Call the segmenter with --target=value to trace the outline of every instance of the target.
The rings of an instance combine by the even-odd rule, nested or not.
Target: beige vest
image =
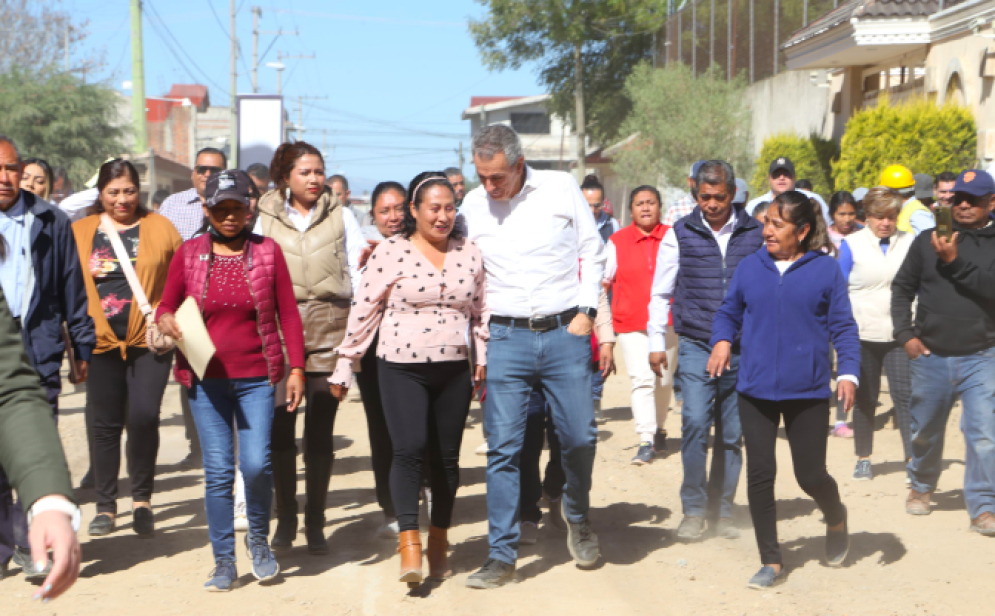
[[[341,202],[326,187],[318,200],[310,224],[302,235],[286,215],[284,196],[278,191],[270,191],[261,198],[258,205],[258,214],[261,220],[263,235],[273,238],[280,246],[285,256],[298,302],[310,300],[328,301],[338,299],[348,299],[352,297],[351,281],[349,273]]]
[[[914,239],[914,234],[899,231],[892,238],[886,254],[882,253],[880,239],[873,234],[868,226],[844,238],[853,256],[853,268],[849,277],[849,293],[854,317],[858,325],[860,340],[872,342],[890,342],[894,340],[891,313],[891,284],[904,260]]]

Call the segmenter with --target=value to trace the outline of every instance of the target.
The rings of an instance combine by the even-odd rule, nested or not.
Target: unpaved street
[[[790,577],[768,593],[747,589],[746,582],[759,566],[742,479],[734,515],[744,534],[737,540],[709,538],[691,545],[675,543],[673,535],[680,518],[679,414],[669,417],[670,455],[645,468],[628,465],[636,444],[628,401],[628,380],[623,367],[607,382],[605,406],[611,419],[601,431],[590,514],[600,537],[603,559],[596,571],[579,571],[570,560],[563,535],[551,527],[540,527],[540,544],[520,551],[519,583],[494,591],[467,590],[462,582],[486,558],[485,458],[473,452],[482,441],[477,407],[463,444],[462,481],[452,532],[454,579],[411,592],[397,580],[396,544],[373,537],[382,517],[375,503],[364,414],[358,401],[344,404],[335,426],[337,459],[328,500],[330,555],[311,557],[301,544],[279,558],[283,573],[276,581],[263,587],[252,578],[244,550],[239,550],[240,587],[225,595],[200,590],[213,566],[204,513],[202,472],[180,472],[177,463],[187,454],[175,382],[170,385],[163,408],[162,439],[154,501],[157,529],[154,539],[141,540],[131,531],[130,498],[121,498],[119,529],[106,538],[90,539],[84,529],[94,514],[93,491],[78,492],[83,505],[83,567],[81,579],[67,595],[43,607],[29,601],[34,588],[17,575],[0,582],[0,614],[201,614],[241,616],[272,614],[470,614],[474,615],[549,614],[993,614],[995,593],[990,580],[995,562],[995,541],[969,532],[962,495],[963,447],[957,408],[949,423],[936,512],[916,519],[904,513],[905,486],[899,434],[879,415],[872,483],[850,480],[855,460],[852,440],[830,439],[829,470],[838,479],[850,514],[852,545],[845,569],[830,569],[822,564],[824,526],[814,505],[793,482],[787,441],[779,441],[780,474],[777,482],[779,529]],[[75,480],[85,472],[84,395],[70,393],[62,397],[61,431]],[[891,408],[886,395],[879,413]],[[121,492],[128,495],[128,480],[122,480]]]

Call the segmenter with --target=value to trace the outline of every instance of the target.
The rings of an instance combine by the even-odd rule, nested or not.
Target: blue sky
[[[390,178],[406,184],[418,172],[455,165],[460,140],[468,147],[469,123],[459,120],[472,95],[533,95],[542,93],[532,67],[492,74],[483,66],[465,25],[468,18],[483,16],[483,8],[471,0],[435,0],[425,3],[397,0],[362,2],[339,0],[238,0],[237,33],[243,54],[238,64],[240,93],[251,93],[252,5],[263,8],[260,30],[299,30],[300,36],[280,36],[265,58],[260,58],[259,92],[275,93],[276,71],[262,65],[277,60],[277,50],[292,55],[316,54],[315,60],[284,60],[283,92],[296,123],[298,95],[328,97],[304,102],[305,139],[320,147],[325,137],[329,172],[343,172],[359,190]],[[229,84],[229,3],[224,0],[144,0],[146,14],[143,22],[146,95],[164,95],[173,83],[204,83],[209,86],[212,104],[227,105]],[[77,19],[90,19],[89,45],[104,46],[108,70],[98,77],[110,80],[119,89],[131,76],[128,1],[67,0],[66,5]],[[183,50],[173,54],[166,45],[171,32]],[[259,53],[269,47],[275,37],[260,34]],[[472,164],[463,167],[472,176]]]

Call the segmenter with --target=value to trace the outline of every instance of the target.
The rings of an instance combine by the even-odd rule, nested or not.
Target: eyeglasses
[[[219,173],[224,170],[220,167],[214,166],[200,165],[195,166],[195,172],[199,175],[209,175]]]

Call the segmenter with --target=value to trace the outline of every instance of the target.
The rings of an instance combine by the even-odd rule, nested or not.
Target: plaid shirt
[[[184,241],[188,240],[202,227],[204,220],[203,201],[194,187],[172,195],[165,199],[157,212],[171,221]]]
[[[690,194],[686,194],[680,200],[670,205],[663,219],[662,223],[671,227],[680,219],[692,213],[697,204]]]

